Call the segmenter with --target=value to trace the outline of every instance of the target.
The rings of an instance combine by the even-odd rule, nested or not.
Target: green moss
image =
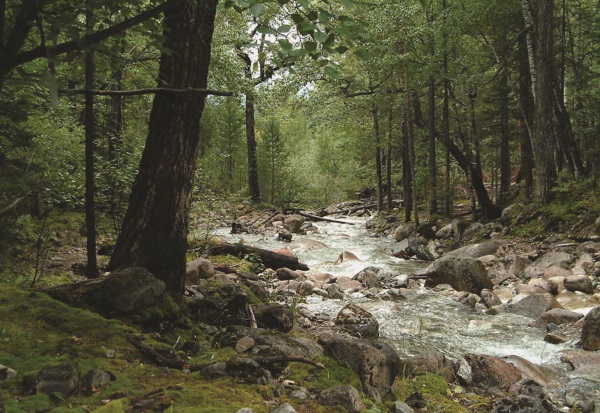
[[[427,402],[427,408],[431,411],[441,411],[453,413],[464,413],[472,411],[477,411],[482,412],[489,411],[489,407],[484,400],[475,395],[462,393],[459,394],[452,391],[443,377],[431,374],[427,374],[409,378],[397,379],[393,386],[393,391],[397,400],[406,400],[407,397],[416,391],[422,394]],[[465,407],[468,404],[469,408]]]

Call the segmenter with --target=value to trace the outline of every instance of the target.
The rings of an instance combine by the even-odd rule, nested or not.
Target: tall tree
[[[199,121],[204,107],[205,95],[198,93],[186,93],[180,94],[160,92],[155,96],[151,112],[149,130],[137,177],[133,186],[128,208],[109,266],[112,269],[135,265],[145,267],[165,282],[170,291],[181,293],[184,285],[186,244],[189,213],[199,137]],[[165,13],[164,21],[165,51],[161,56],[159,75],[159,85],[177,89],[205,89],[207,85],[208,71],[217,0],[209,0],[194,2],[179,0],[176,5]]]

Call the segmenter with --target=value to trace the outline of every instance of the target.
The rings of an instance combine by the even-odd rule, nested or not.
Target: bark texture
[[[196,93],[176,94],[162,92],[155,95],[150,120],[149,131],[138,174],[134,183],[128,208],[109,268],[113,269],[136,265],[148,269],[165,283],[170,291],[181,293],[184,287],[186,242],[188,231],[188,221],[199,136],[199,121],[204,107],[205,95]],[[178,89],[191,88],[202,89],[206,87],[217,0],[206,0],[196,4],[182,0],[177,5],[166,12],[164,24],[165,46],[171,52],[162,54],[159,73],[159,85]]]

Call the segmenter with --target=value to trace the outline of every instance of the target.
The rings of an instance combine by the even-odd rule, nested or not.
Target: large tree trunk
[[[533,191],[533,169],[534,165],[533,156],[533,149],[531,141],[532,135],[533,103],[532,90],[530,80],[529,67],[525,42],[521,40],[519,43],[519,55],[518,59],[519,75],[519,86],[518,90],[520,109],[520,151],[521,159],[519,176],[525,180],[525,194],[527,199],[531,198]]]
[[[393,186],[392,181],[392,150],[393,128],[393,105],[391,102],[390,104],[388,116],[388,138],[387,142],[386,165],[386,179],[387,185],[386,189],[387,203],[387,208],[392,211],[393,207],[393,198],[392,190]]]
[[[372,118],[373,122],[373,129],[375,138],[375,142],[376,158],[375,156],[376,163],[377,197],[377,211],[379,212],[383,211],[383,199],[384,193],[383,186],[382,167],[381,150],[380,135],[380,131],[378,113],[378,109],[377,105],[373,105],[371,109]]]
[[[429,169],[430,191],[430,201],[429,210],[430,214],[437,213],[438,209],[437,196],[437,171],[436,148],[436,128],[435,119],[436,115],[435,102],[435,79],[432,75],[429,79],[428,94],[428,101],[429,105],[428,112],[428,159]]]
[[[553,30],[553,2],[548,0],[538,0],[535,17],[535,36],[534,65],[535,69],[534,96],[535,107],[534,128],[534,153],[536,168],[535,196],[537,200],[544,204],[548,203],[550,195],[550,190],[555,174],[554,149],[555,136],[554,123],[554,107],[553,84],[554,79]]]
[[[160,92],[155,96],[150,118],[149,131],[138,174],[134,183],[128,208],[109,268],[113,269],[136,265],[146,268],[166,283],[168,290],[178,293],[183,292],[184,282],[188,227],[188,221],[199,136],[199,121],[204,108],[205,95],[194,93],[179,94]],[[206,88],[217,0],[206,0],[198,3],[181,0],[176,6],[166,12],[164,21],[165,49],[169,51],[161,56],[159,75],[159,86],[180,89],[192,88],[201,89]]]
[[[95,134],[94,97],[91,93],[86,93],[85,98],[85,165],[86,187],[85,194],[86,226],[86,236],[87,264],[86,275],[90,278],[98,277],[96,247],[96,229],[95,206],[95,164],[94,160],[95,146]],[[94,61],[94,51],[89,47],[85,53],[85,81],[86,89],[90,90],[94,89],[95,66]],[[86,0],[86,28],[88,32],[92,32],[94,23],[93,22],[94,14],[92,0]]]
[[[508,197],[511,179],[510,154],[509,112],[509,94],[508,77],[506,73],[504,73],[500,76],[499,83],[500,117],[500,131],[501,137],[500,152],[500,190],[499,203],[502,204]]]
[[[255,133],[255,117],[254,98],[252,94],[248,93],[246,96],[246,132],[247,146],[248,168],[248,177],[249,193],[252,201],[258,203],[260,202],[261,198],[258,172],[257,149],[257,145]]]

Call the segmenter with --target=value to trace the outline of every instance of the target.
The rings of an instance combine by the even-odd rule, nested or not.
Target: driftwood
[[[354,223],[350,222],[343,221],[329,218],[321,217],[315,215],[309,214],[308,213],[298,212],[298,214],[305,217],[313,220],[330,222],[344,224],[350,225],[354,225]]]
[[[258,255],[263,263],[267,268],[276,269],[286,267],[292,270],[301,270],[306,271],[309,269],[307,265],[299,262],[298,258],[268,250],[241,244],[222,243],[210,249],[211,253],[215,255],[223,254],[226,255],[228,254],[240,257],[250,254]]]

